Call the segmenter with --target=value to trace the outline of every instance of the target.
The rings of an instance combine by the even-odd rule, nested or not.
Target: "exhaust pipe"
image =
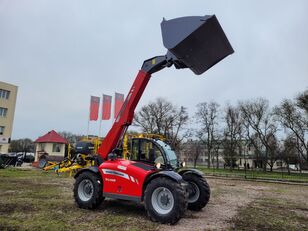
[[[234,51],[219,23],[215,15],[207,16],[197,16],[183,17],[170,20],[163,20],[161,24],[163,43],[168,51],[167,56],[171,57],[176,68],[190,68],[196,75],[200,75],[226,57],[234,52]]]

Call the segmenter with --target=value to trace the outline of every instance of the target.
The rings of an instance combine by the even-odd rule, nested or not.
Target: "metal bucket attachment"
[[[199,16],[183,17],[170,20],[162,20],[161,27],[164,46],[176,57],[178,64],[176,67],[181,68],[189,67],[195,74],[200,75],[227,56],[233,53],[234,51],[218,21],[215,15],[210,16]]]

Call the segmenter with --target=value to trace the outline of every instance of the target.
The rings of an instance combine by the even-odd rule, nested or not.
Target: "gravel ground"
[[[185,217],[180,220],[177,225],[172,226],[168,225],[162,225],[160,229],[165,230],[183,231],[194,230],[228,230],[233,229],[237,230],[232,223],[232,219],[236,217],[239,209],[247,207],[252,202],[260,198],[273,196],[279,199],[293,200],[297,203],[306,204],[308,209],[308,203],[307,199],[308,193],[308,186],[303,186],[291,185],[272,183],[245,181],[209,178],[208,182],[211,188],[211,199],[207,206],[201,211],[197,212],[187,211]],[[303,213],[307,213],[307,211],[299,211]]]

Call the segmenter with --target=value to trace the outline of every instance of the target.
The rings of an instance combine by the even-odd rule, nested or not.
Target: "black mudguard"
[[[148,176],[145,180],[143,186],[143,194],[149,182],[154,179],[158,177],[166,177],[180,184],[184,187],[187,187],[187,184],[183,179],[181,175],[174,171],[171,171],[163,170],[154,173]],[[142,195],[142,201],[144,196],[145,195]]]
[[[176,172],[172,171],[162,170],[164,171],[159,171],[154,173],[147,177],[148,178],[144,181],[147,182],[157,177],[165,176],[166,177],[170,178],[175,181],[179,183],[181,183],[183,180],[181,175]]]
[[[205,175],[202,171],[195,169],[180,169],[178,172],[178,174],[182,176],[186,174],[191,173],[196,175],[200,177],[205,177]]]
[[[75,180],[82,172],[88,171],[92,172],[96,174],[99,174],[100,176],[99,171],[99,170],[97,166],[91,166],[87,168],[84,168],[78,171],[74,176]]]

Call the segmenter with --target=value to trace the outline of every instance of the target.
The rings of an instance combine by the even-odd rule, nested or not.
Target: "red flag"
[[[117,118],[118,115],[124,102],[124,94],[116,93],[115,94],[115,103],[114,114],[114,118]]]
[[[103,95],[102,113],[102,120],[109,120],[111,116],[111,104],[112,96],[107,95]]]
[[[96,121],[98,118],[99,111],[100,97],[92,96],[91,95],[90,108],[90,121]]]

